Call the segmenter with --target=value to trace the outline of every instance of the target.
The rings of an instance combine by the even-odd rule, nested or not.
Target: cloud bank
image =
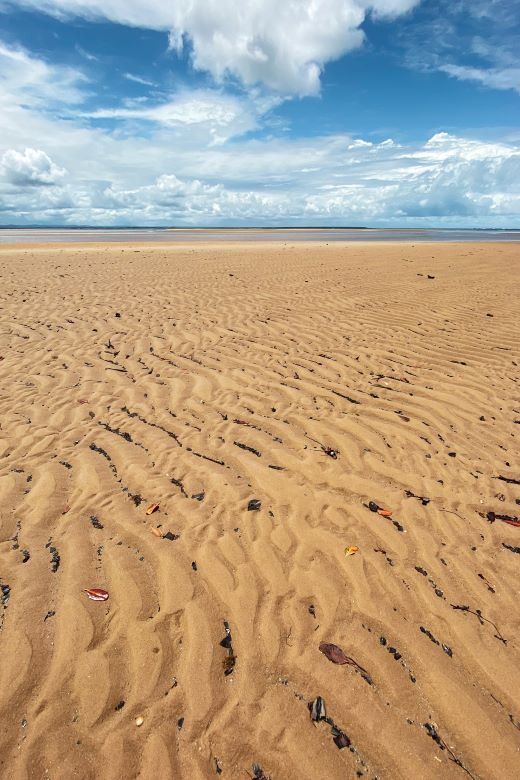
[[[207,152],[204,159],[188,150],[164,169],[159,154],[144,156],[147,163],[157,169],[148,182],[129,187],[120,174],[105,180],[86,179],[69,174],[66,182],[60,181],[65,171],[42,150],[8,151],[3,156],[3,170],[9,186],[2,199],[2,222],[11,224],[186,225],[260,224],[465,225],[512,226],[520,218],[520,146],[492,144],[441,133],[419,146],[402,146],[389,141],[377,144],[343,135],[291,141],[252,141],[234,145],[232,151],[220,147]],[[134,139],[128,153],[145,154],[144,148]],[[25,183],[48,183],[28,190]]]

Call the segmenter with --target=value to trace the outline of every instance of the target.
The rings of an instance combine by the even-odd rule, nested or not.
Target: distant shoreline
[[[491,229],[487,230],[482,229],[402,228],[306,228],[132,228],[4,228],[0,230],[0,246],[10,245],[62,244],[125,243],[178,245],[182,243],[191,244],[210,243],[221,244],[227,242],[235,244],[241,241],[250,243],[287,242],[305,243],[374,242],[422,242],[442,243],[477,242],[502,243],[506,241],[520,242],[520,230]]]

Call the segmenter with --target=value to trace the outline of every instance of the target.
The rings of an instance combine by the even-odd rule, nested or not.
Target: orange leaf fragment
[[[153,527],[150,527],[150,532],[154,535],[159,538],[163,538],[163,533],[159,528],[155,527],[151,526]]]
[[[345,555],[348,556],[353,555],[359,551],[359,547],[351,545],[352,546],[347,546],[344,551]]]
[[[92,588],[90,589],[85,589],[84,591],[91,600],[98,601],[106,601],[109,597],[108,591],[98,588]]]
[[[151,503],[146,510],[146,515],[150,515],[157,511],[159,508],[159,504],[157,503]]]
[[[384,509],[380,508],[379,510],[378,508],[378,514],[383,517],[387,518],[392,516],[393,513],[392,510]]]

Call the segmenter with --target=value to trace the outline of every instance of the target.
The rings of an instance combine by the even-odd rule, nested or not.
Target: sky
[[[393,227],[520,227],[520,0],[29,0],[27,0],[0,0],[0,225],[176,226],[317,225]]]

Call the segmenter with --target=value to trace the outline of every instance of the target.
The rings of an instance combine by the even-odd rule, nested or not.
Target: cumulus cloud
[[[54,185],[61,181],[66,174],[66,170],[56,165],[46,153],[41,150],[31,148],[27,148],[22,152],[12,149],[7,150],[3,155],[0,162],[0,169],[9,182],[15,185],[23,187],[28,186],[45,186]]]
[[[404,146],[387,141],[377,144],[343,135],[295,141],[266,140],[234,143],[232,151],[222,146],[206,152],[203,166],[198,155],[180,155],[166,167],[158,158],[147,182],[129,187],[122,175],[107,182],[77,179],[62,186],[33,188],[10,195],[3,218],[6,223],[119,224],[184,225],[262,224],[465,225],[511,226],[518,223],[520,215],[520,147],[502,143],[487,143],[439,132],[423,144]],[[220,178],[210,178],[208,171],[218,172]]]
[[[420,0],[280,0],[250,0],[242,4],[233,0],[176,0],[172,3],[161,0],[45,0],[17,0],[17,4],[61,17],[103,18],[118,23],[169,32],[170,47],[180,52],[188,45],[194,67],[208,72],[219,81],[231,74],[248,86],[260,83],[273,90],[286,94],[312,95],[319,93],[321,72],[325,64],[360,46],[365,38],[361,26],[368,13],[383,19],[390,19],[405,13],[418,4]]]

